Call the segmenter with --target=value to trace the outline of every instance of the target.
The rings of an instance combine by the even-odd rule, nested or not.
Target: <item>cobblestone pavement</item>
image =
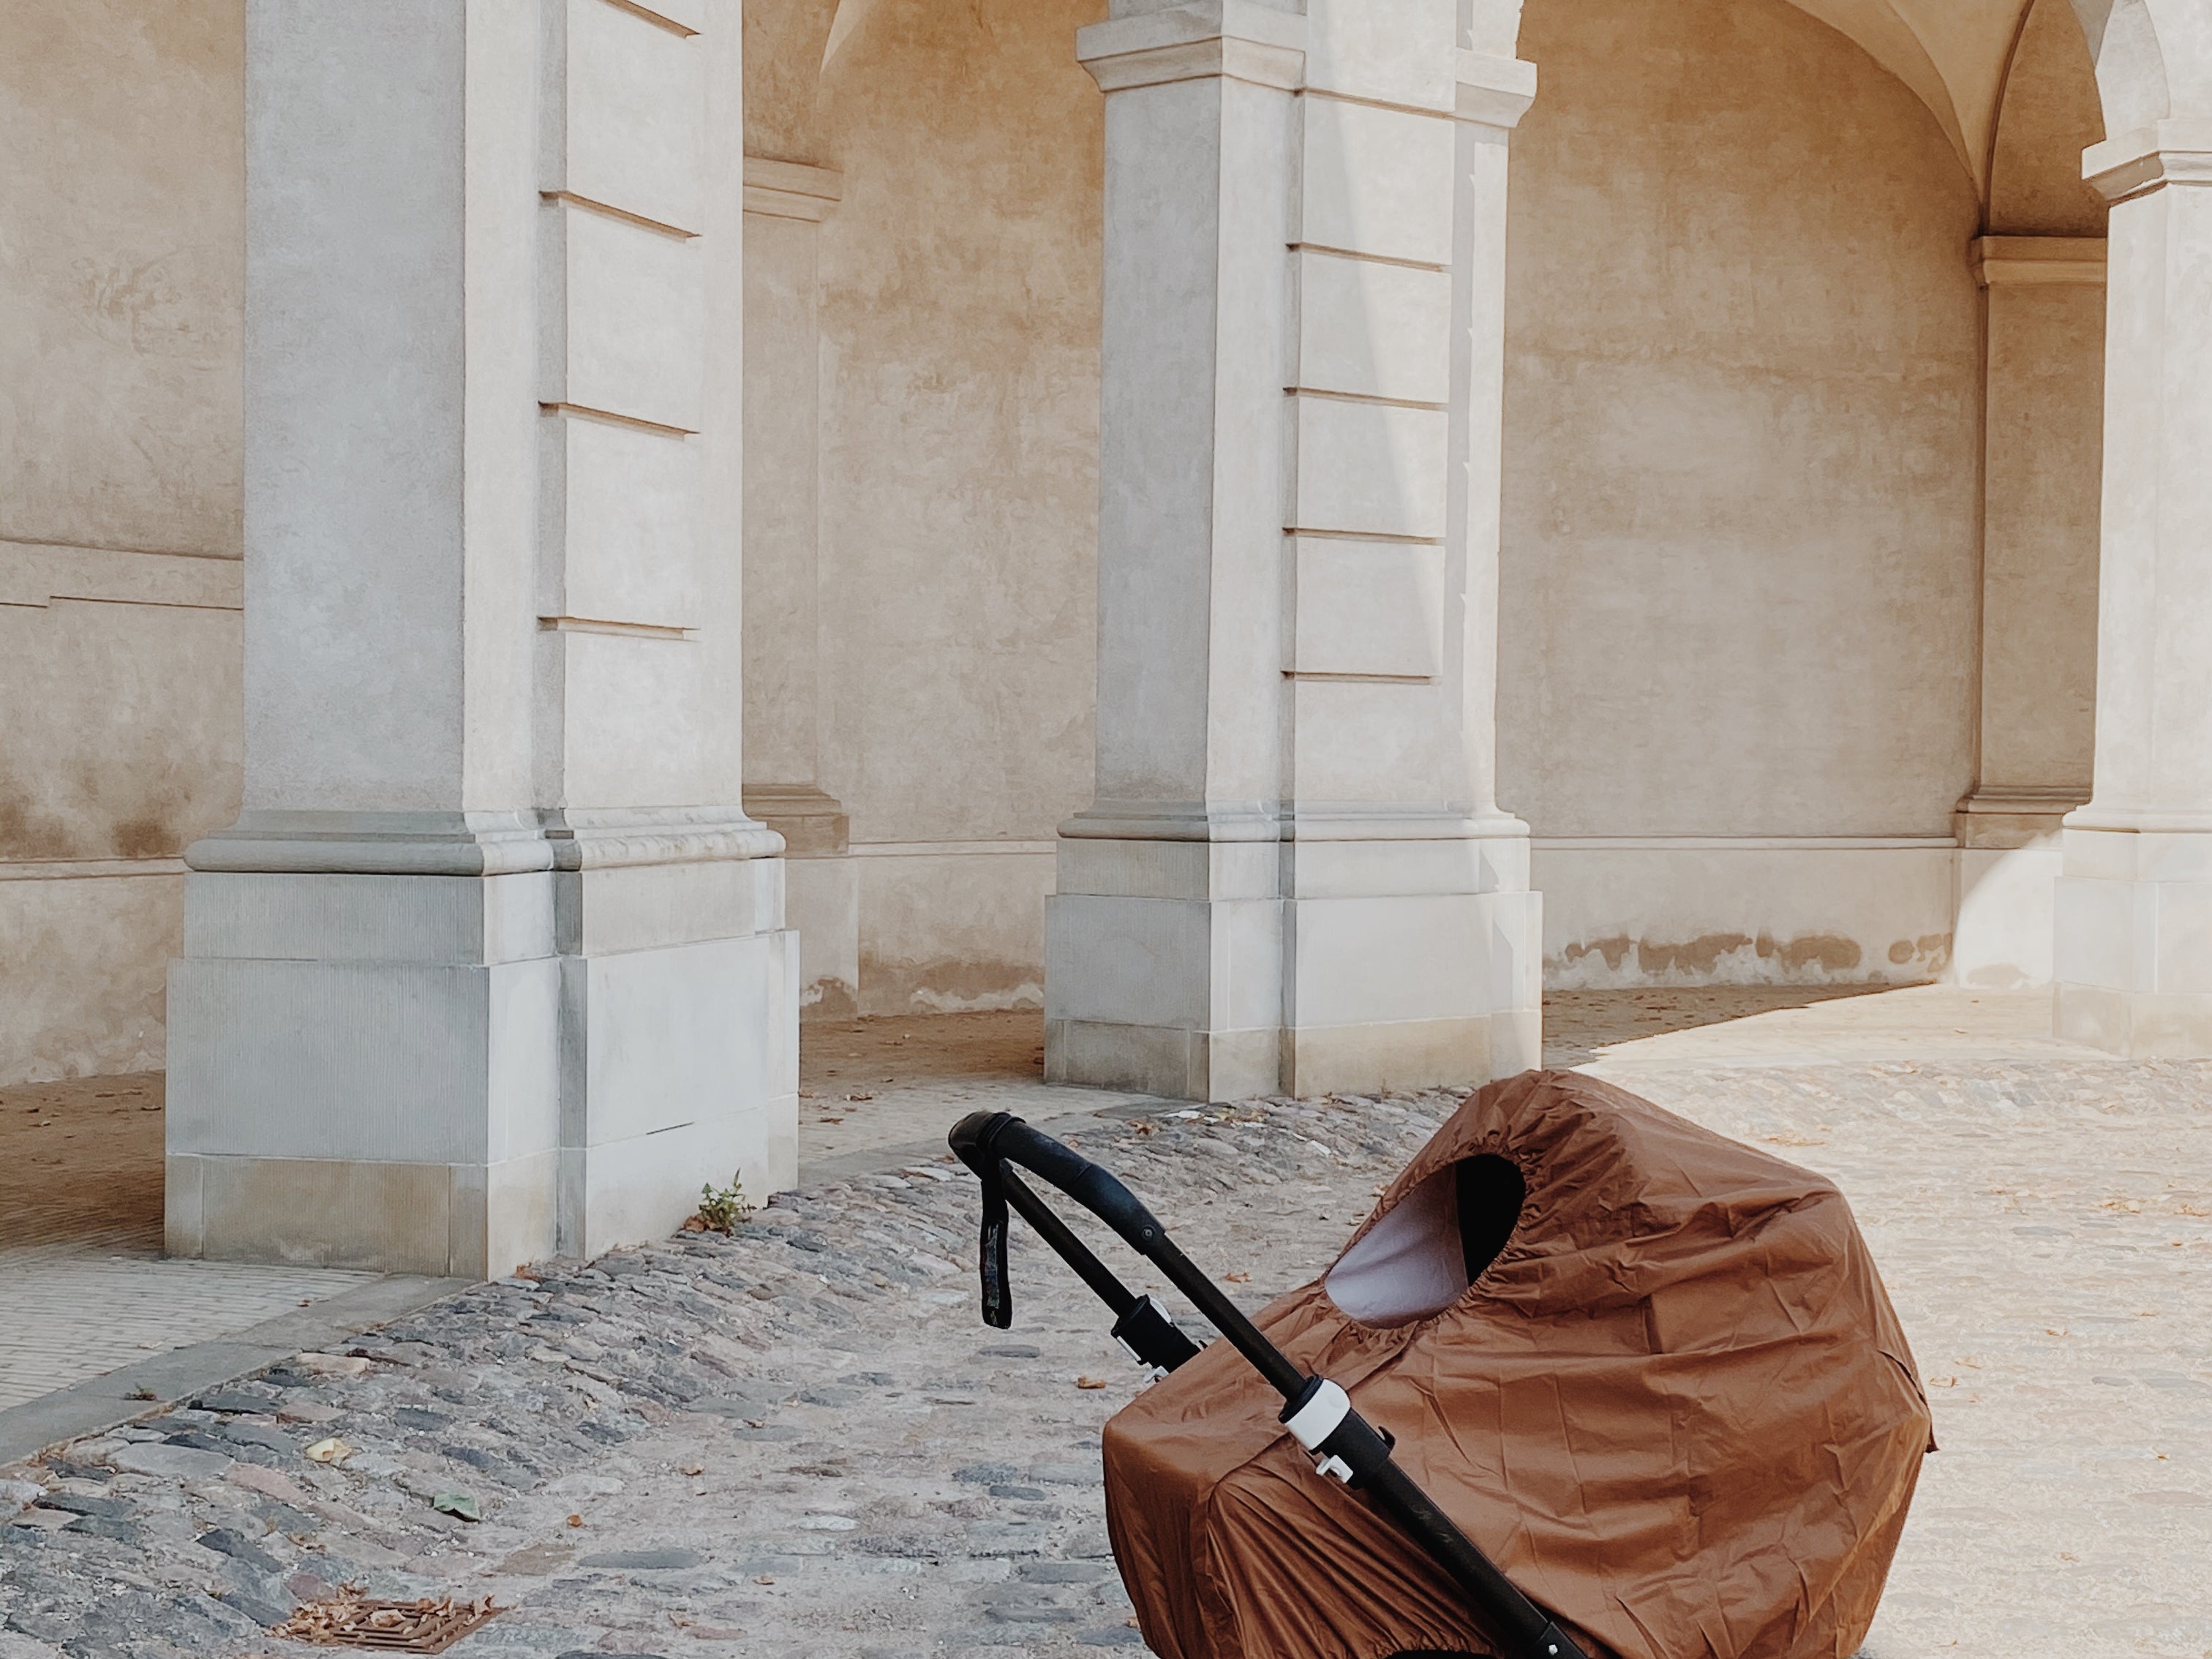
[[[973,1315],[974,1184],[941,1158],[891,1174],[848,1177],[781,1199],[730,1240],[695,1237],[465,1293],[358,1343],[359,1358],[309,1358],[9,1477],[0,1513],[36,1498],[0,1538],[1,1659],[275,1650],[259,1626],[349,1577],[385,1593],[492,1594],[510,1606],[458,1653],[876,1656],[1141,1651],[1105,1548],[1097,1464],[1097,1426],[1135,1387],[1093,1301],[1041,1246],[1017,1245],[1017,1328],[987,1332]],[[1954,1654],[2037,1659],[2089,1650],[2205,1659],[2212,1633],[2212,1068],[2039,1055],[2023,1060],[1741,1060],[1615,1048],[1592,1067],[1689,1115],[1835,1176],[1852,1197],[1929,1379],[1942,1451],[1929,1462],[1869,1653],[1875,1659]],[[1085,1127],[1080,1143],[1151,1199],[1188,1250],[1255,1304],[1316,1271],[1449,1103],[1438,1096],[1257,1107]],[[476,1524],[439,1513],[433,1501],[462,1492],[482,1506]],[[308,1462],[304,1449],[332,1436],[355,1449],[336,1465]]]

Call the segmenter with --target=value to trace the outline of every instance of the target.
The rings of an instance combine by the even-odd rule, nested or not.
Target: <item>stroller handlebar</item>
[[[950,1132],[949,1144],[963,1162],[981,1176],[984,1165],[1000,1158],[1020,1165],[1048,1181],[1107,1223],[1130,1247],[1148,1256],[1165,1234],[1163,1225],[1118,1178],[1057,1139],[1037,1130],[1011,1113],[976,1113],[964,1118]]]
[[[1058,1140],[1008,1113],[973,1113],[949,1133],[950,1147],[983,1184],[981,1248],[982,1316],[987,1324],[1006,1329],[1012,1319],[1006,1252],[1008,1206],[1020,1212],[1119,1317],[1113,1333],[1143,1363],[1170,1371],[1200,1351],[1151,1300],[1127,1289],[1008,1166],[1028,1169],[1093,1212],[1166,1277],[1285,1400],[1280,1419],[1315,1459],[1316,1469],[1363,1492],[1412,1536],[1498,1626],[1518,1659],[1584,1659],[1580,1646],[1519,1589],[1392,1460],[1392,1437],[1366,1422],[1338,1385],[1300,1370],[1171,1241],[1158,1219],[1118,1178]]]

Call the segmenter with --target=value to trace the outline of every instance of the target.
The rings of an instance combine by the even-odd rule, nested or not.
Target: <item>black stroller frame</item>
[[[1164,1374],[1194,1357],[1200,1349],[1149,1296],[1131,1292],[1011,1166],[1029,1170],[1094,1213],[1164,1276],[1284,1397],[1280,1420],[1311,1457],[1316,1472],[1358,1491],[1426,1553],[1508,1644],[1510,1659],[1587,1659],[1580,1646],[1525,1595],[1392,1459],[1393,1437],[1362,1418],[1339,1384],[1300,1370],[1180,1251],[1147,1207],[1115,1176],[1010,1113],[976,1113],[960,1121],[948,1136],[951,1149],[982,1182],[983,1210],[981,1241],[981,1316],[989,1327],[1007,1328],[1012,1314],[1006,1249],[1009,1206],[1026,1220],[1116,1316],[1110,1334],[1142,1364]]]

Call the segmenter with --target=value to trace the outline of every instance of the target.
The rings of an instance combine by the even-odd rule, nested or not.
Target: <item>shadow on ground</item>
[[[1780,1010],[1807,1007],[1833,1000],[1890,993],[1900,988],[1891,985],[1668,988],[1613,991],[1549,992],[1544,1000],[1544,1055],[1547,1066],[1571,1067],[1589,1063],[1607,1048],[1626,1042],[1733,1022]]]

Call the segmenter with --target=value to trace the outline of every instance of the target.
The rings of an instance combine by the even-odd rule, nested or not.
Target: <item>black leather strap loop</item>
[[[1000,1329],[1011,1328],[1012,1304],[1007,1255],[1009,1214],[1000,1164],[992,1158],[979,1175],[982,1189],[981,1223],[979,1249],[981,1318],[988,1326]]]

